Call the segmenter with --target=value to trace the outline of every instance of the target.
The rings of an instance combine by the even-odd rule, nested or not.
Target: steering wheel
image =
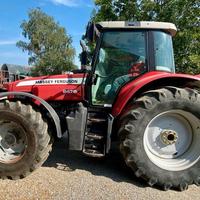
[[[98,66],[98,71],[98,76],[102,78],[108,78],[113,76],[117,74],[118,74],[122,73],[117,70],[112,70],[116,68],[113,66],[117,66],[118,64],[116,61],[112,60],[112,64],[110,63],[105,65],[107,65],[107,66],[107,70],[104,65],[103,63],[102,67],[100,64],[101,63],[97,64],[101,66]],[[108,69],[109,68],[110,66],[110,69]]]

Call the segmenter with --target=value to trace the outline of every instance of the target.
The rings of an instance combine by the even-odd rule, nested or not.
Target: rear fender
[[[42,99],[41,98],[29,93],[21,92],[4,92],[0,93],[0,100],[2,100],[8,98],[10,96],[18,96],[27,97],[34,100],[38,102],[43,106],[46,108],[46,109],[50,114],[55,124],[56,129],[57,133],[57,137],[60,138],[62,137],[62,133],[61,128],[60,121],[59,117],[55,111],[52,106]]]
[[[175,74],[164,72],[160,72],[156,71],[158,72],[150,72],[145,74],[137,79],[134,80],[128,83],[121,88],[113,105],[112,112],[112,116],[116,117],[121,114],[122,111],[127,104],[132,100],[142,93],[150,89],[154,89],[158,88],[162,86],[177,86],[181,87],[182,86],[189,85],[193,87],[200,88],[200,76],[195,76],[184,74]]]

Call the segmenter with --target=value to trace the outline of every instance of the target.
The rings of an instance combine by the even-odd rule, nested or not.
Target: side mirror
[[[82,48],[82,53],[80,54],[81,68],[85,68],[89,65],[90,61],[89,61],[87,48],[81,39],[80,44]]]
[[[100,34],[97,28],[96,27],[94,22],[89,22],[87,26],[86,31],[85,38],[90,42],[92,43],[96,40],[97,36],[98,38]]]

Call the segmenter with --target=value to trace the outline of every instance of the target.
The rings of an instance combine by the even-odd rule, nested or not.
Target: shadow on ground
[[[85,170],[97,176],[104,176],[113,180],[113,181],[131,183],[139,187],[147,187],[146,183],[142,180],[135,177],[132,171],[127,167],[126,166],[119,152],[116,143],[112,148],[111,153],[105,158],[103,159],[91,158],[83,155],[81,152],[69,151],[65,148],[62,141],[57,141],[54,145],[51,153],[48,159],[44,164],[43,166],[56,168],[56,169],[68,172],[73,171],[77,169]]]

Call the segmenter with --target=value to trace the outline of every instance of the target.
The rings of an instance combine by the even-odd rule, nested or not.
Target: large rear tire
[[[34,110],[31,105],[27,105],[23,104],[19,101],[15,102],[10,102],[6,100],[5,102],[0,102],[0,178],[5,179],[17,179],[24,178],[44,163],[48,156],[52,146],[48,132],[48,126],[46,122],[42,118],[41,113]]]
[[[127,106],[126,110],[121,118],[121,127],[119,131],[120,143],[120,150],[124,158],[127,165],[131,167],[137,177],[140,177],[147,181],[150,186],[159,185],[165,190],[172,188],[179,188],[181,191],[187,189],[190,184],[195,183],[196,185],[200,185],[200,150],[199,146],[200,142],[200,95],[195,90],[189,89],[184,89],[173,87],[166,87],[161,89],[149,91],[145,93],[132,104]]]

